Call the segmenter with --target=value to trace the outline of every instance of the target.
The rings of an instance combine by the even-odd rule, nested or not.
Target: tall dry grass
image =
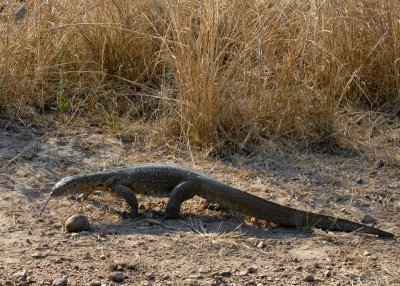
[[[23,20],[15,21],[11,8],[0,14],[0,104],[4,106],[17,106],[34,105],[43,110],[50,107],[66,112],[78,107],[83,110],[112,112],[120,116],[157,120],[166,134],[181,135],[193,145],[212,145],[230,142],[242,144],[273,138],[287,137],[316,142],[330,138],[339,130],[345,113],[349,108],[398,115],[400,107],[400,3],[394,0],[272,1],[254,1],[224,0],[220,1],[176,0],[103,0],[85,1],[77,0],[43,1],[31,0],[26,4],[27,14]]]

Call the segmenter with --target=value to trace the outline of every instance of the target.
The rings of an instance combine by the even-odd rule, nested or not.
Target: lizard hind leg
[[[196,194],[197,185],[198,183],[194,181],[188,180],[190,181],[186,181],[182,182],[173,188],[168,201],[165,213],[164,219],[173,219],[179,217],[180,209],[183,202],[194,197]]]
[[[131,218],[135,218],[133,217],[137,216],[138,210],[138,202],[135,193],[129,187],[119,184],[113,184],[111,187],[112,192],[116,195],[123,198],[127,202],[131,209],[129,216]]]

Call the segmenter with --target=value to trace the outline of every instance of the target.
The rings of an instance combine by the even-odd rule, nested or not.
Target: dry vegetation
[[[4,10],[0,15],[0,106],[22,110],[27,106],[33,106],[42,111],[55,110],[69,114],[94,114],[113,129],[124,128],[123,121],[132,119],[152,123],[163,139],[178,136],[193,146],[224,146],[228,143],[241,147],[282,138],[291,138],[303,143],[318,143],[351,144],[356,148],[376,146],[383,143],[379,136],[391,136],[397,139],[396,125],[400,108],[400,5],[397,0],[283,1],[257,1],[225,0],[221,1],[121,0],[102,0],[86,1],[76,0],[44,1],[30,0],[26,4],[4,5]],[[16,21],[14,14],[21,5],[25,5],[26,18]],[[398,146],[391,146],[387,152],[395,152]]]
[[[25,0],[0,0],[0,234],[0,274],[0,285],[11,285],[21,274],[29,285],[50,285],[55,278],[67,276],[70,285],[87,285],[94,279],[110,285],[110,272],[121,267],[127,285],[187,285],[299,285],[400,285],[400,264],[399,239],[381,240],[365,235],[299,231],[279,228],[245,218],[236,212],[211,210],[198,197],[184,206],[182,220],[160,222],[152,217],[153,211],[165,210],[165,200],[146,196],[140,197],[141,217],[124,222],[108,211],[110,206],[123,211],[123,202],[104,194],[82,204],[64,200],[51,201],[42,219],[36,218],[45,195],[61,177],[148,162],[169,162],[193,167],[239,189],[281,204],[358,221],[366,214],[377,220],[378,226],[399,236],[400,232],[400,117],[400,0],[253,0]],[[85,213],[94,225],[90,232],[73,235],[63,232],[63,220],[76,213]],[[203,153],[222,155],[214,161]],[[98,201],[106,208],[94,207]],[[198,148],[202,152],[186,152]]]

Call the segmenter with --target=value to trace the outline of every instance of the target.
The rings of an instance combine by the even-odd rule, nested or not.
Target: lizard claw
[[[131,212],[123,211],[119,214],[121,215],[122,219],[126,220],[127,219],[132,219],[136,217],[137,216],[137,212]]]
[[[162,221],[171,220],[178,218],[178,216],[171,216],[170,214],[166,213],[165,212],[162,218]]]
[[[67,197],[67,200],[79,202],[82,202],[84,199],[84,195],[82,194],[78,195],[72,195]]]

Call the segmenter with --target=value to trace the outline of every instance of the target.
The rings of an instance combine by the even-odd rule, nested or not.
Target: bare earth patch
[[[286,229],[253,220],[227,210],[213,210],[198,197],[183,205],[183,219],[162,222],[156,212],[164,209],[167,200],[149,197],[139,197],[141,215],[133,220],[122,220],[117,212],[126,208],[125,202],[102,192],[79,204],[65,199],[51,200],[41,219],[37,215],[53,184],[65,176],[121,167],[146,162],[166,162],[185,165],[203,171],[224,182],[240,189],[282,204],[359,221],[366,213],[374,218],[379,228],[400,234],[400,182],[399,169],[383,161],[375,162],[345,150],[330,154],[304,153],[294,158],[269,154],[253,157],[229,156],[219,161],[199,159],[192,161],[162,149],[147,149],[102,132],[98,128],[69,127],[57,132],[29,122],[0,119],[0,285],[51,285],[54,279],[67,277],[69,285],[400,285],[400,239],[387,240],[368,235]],[[92,228],[88,231],[71,234],[63,230],[66,218],[79,213],[89,216]],[[123,273],[123,282],[113,282],[110,277],[117,272]]]

